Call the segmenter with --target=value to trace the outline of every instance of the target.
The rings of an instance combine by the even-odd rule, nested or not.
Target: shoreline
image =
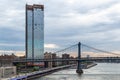
[[[19,75],[16,77],[17,76],[13,77],[4,79],[1,80],[16,80],[20,79],[24,80],[28,79],[27,80],[33,79],[47,75],[48,75],[57,71],[61,70],[66,69],[72,66],[76,66],[74,65],[65,65],[67,66],[62,66],[49,69],[41,71],[37,71],[30,73],[23,74]]]

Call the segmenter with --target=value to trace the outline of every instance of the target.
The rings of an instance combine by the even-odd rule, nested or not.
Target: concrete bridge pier
[[[79,59],[78,61],[77,70],[75,71],[79,74],[82,74],[83,72],[81,65],[81,61]]]
[[[75,71],[79,74],[82,74],[83,72],[82,68],[81,70],[77,70]]]
[[[81,65],[81,43],[79,41],[78,46],[78,60],[77,61],[78,63],[76,72],[79,74],[82,74],[83,72]]]

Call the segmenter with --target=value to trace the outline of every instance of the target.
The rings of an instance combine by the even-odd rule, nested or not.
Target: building
[[[44,59],[52,59],[52,54],[47,52],[45,52],[44,57]],[[52,68],[52,62],[45,62],[45,68],[49,68],[47,67]]]
[[[11,55],[6,54],[2,55],[0,55],[0,67],[4,67],[13,66],[13,61],[16,59],[18,59],[18,57],[12,53]]]
[[[27,59],[40,59],[44,58],[44,6],[42,5],[36,4],[32,4],[34,5],[26,5],[26,55]]]
[[[55,53],[52,53],[52,59],[56,59],[57,58]],[[52,67],[56,67],[57,66],[57,62],[52,62]]]
[[[15,75],[16,75],[16,67],[14,66],[10,66],[12,67],[0,67],[0,79],[1,80],[1,78],[9,78]]]
[[[62,62],[64,61],[57,61],[56,64],[58,66],[62,66]],[[57,59],[61,59],[61,57],[60,56],[56,56]]]
[[[69,61],[69,64],[77,64],[77,61]],[[71,56],[70,55],[70,59],[77,59],[75,57]]]
[[[56,59],[56,54],[54,53],[49,52],[45,52],[44,57],[44,59]],[[45,67],[50,67],[48,68],[56,67],[56,65],[57,67],[56,62],[45,62]]]
[[[62,54],[62,59],[70,59],[70,55],[65,53],[66,54]],[[64,61],[63,60],[62,65],[68,65],[69,63],[69,61]]]

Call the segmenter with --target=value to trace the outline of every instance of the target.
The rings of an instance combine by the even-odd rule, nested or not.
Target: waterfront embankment
[[[19,79],[22,80],[20,79],[24,80],[28,79],[26,80],[34,79],[35,78],[44,76],[50,74],[54,72],[68,68],[72,66],[75,66],[75,64],[71,65],[69,65],[61,66],[57,67],[44,70],[40,71],[37,71],[29,73],[19,75],[15,76],[12,77],[8,79],[8,78],[5,79],[5,78],[1,80],[19,80]]]
[[[88,69],[97,65],[97,63],[91,62],[93,63],[85,64],[83,68],[84,69]]]

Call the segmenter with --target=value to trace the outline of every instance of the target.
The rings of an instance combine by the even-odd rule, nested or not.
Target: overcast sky
[[[94,47],[106,50],[110,50],[119,51],[120,49],[120,0],[25,0],[0,0],[0,50],[15,50],[24,51],[25,39],[25,4],[44,4],[45,8],[45,45],[46,51],[48,48],[55,49],[60,49],[79,42],[80,41],[88,45],[90,45]]]

